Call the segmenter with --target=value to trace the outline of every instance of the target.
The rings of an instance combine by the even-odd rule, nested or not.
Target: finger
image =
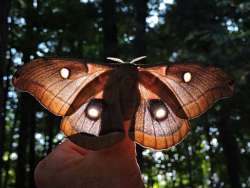
[[[75,162],[79,161],[79,162],[83,160],[83,159],[90,151],[83,148],[79,147],[68,140],[67,140],[57,146],[48,156],[38,163],[38,164],[35,170],[35,181],[39,186],[37,187],[48,187],[47,182],[53,183],[51,181],[54,177],[57,174],[61,174],[57,172],[61,172],[65,170],[66,170]]]
[[[77,188],[83,187],[87,188],[102,187],[140,187],[144,187],[141,177],[139,168],[136,161],[135,152],[135,145],[130,139],[126,138],[121,143],[117,144],[110,148],[99,151],[94,151],[86,150],[76,145],[69,141],[66,141],[58,146],[57,148],[38,164],[35,173],[35,180],[37,184],[37,187],[73,187]]]

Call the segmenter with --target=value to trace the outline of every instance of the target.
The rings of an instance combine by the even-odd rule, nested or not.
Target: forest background
[[[108,56],[113,56],[128,60],[143,55],[147,55],[147,63],[163,63],[170,64],[176,61],[198,61],[219,67],[233,76],[236,83],[235,93],[232,98],[218,102],[213,108],[199,118],[191,122],[192,130],[185,141],[167,151],[155,151],[138,148],[138,159],[146,186],[156,188],[181,188],[185,187],[194,188],[239,188],[250,187],[250,114],[250,0],[138,0],[134,1],[130,0],[70,0],[0,0],[0,7],[0,171],[0,187],[7,188],[35,188],[33,175],[36,164],[44,157],[64,138],[59,131],[60,118],[53,116],[43,108],[29,95],[25,93],[20,94],[15,91],[11,83],[13,73],[22,65],[38,57],[49,56],[92,59],[102,61]]]

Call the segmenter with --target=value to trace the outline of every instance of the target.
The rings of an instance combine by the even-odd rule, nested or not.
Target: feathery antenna
[[[122,60],[118,58],[112,57],[107,57],[106,59],[116,62],[123,63],[121,64],[127,63]],[[142,56],[138,57],[130,61],[129,64],[134,64],[134,63],[139,61],[147,57],[145,56]]]
[[[147,57],[145,56],[141,56],[139,57],[138,57],[129,62],[129,63],[134,64],[134,63],[143,59]]]
[[[106,59],[116,62],[122,63],[126,63],[124,61],[118,58],[112,57],[107,57]]]

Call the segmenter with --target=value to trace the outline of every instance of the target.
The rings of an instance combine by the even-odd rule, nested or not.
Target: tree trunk
[[[135,55],[138,56],[145,56],[146,54],[146,36],[145,38],[146,30],[146,26],[147,8],[147,0],[137,0],[139,1],[134,1],[135,10],[136,14],[136,29],[134,45],[135,51]]]
[[[54,116],[52,114],[48,113],[46,117],[46,124],[47,134],[47,138],[48,138],[46,142],[47,142],[46,145],[46,154],[48,154],[52,151],[53,143],[53,139],[54,135],[53,132],[54,126],[57,126],[55,125],[54,124]]]
[[[45,149],[44,151],[46,152],[43,152],[47,155],[51,152],[54,146],[53,141],[55,134],[55,132],[59,132],[59,128],[61,117],[57,117],[48,112],[46,115],[46,138],[47,136]]]
[[[35,187],[34,180],[35,158],[35,142],[34,135],[35,137],[36,115],[36,102],[34,98],[30,95],[26,93],[22,93],[19,100],[20,108],[20,118],[19,131],[18,129],[19,135],[18,146],[17,150],[18,158],[17,162],[16,179],[16,187],[28,187],[33,188]],[[26,34],[28,47],[24,52],[23,62],[27,63],[30,59],[31,52],[36,50],[34,43],[32,29],[32,25],[28,25]],[[30,24],[29,22],[26,23]]]
[[[219,139],[222,145],[226,164],[229,177],[229,179],[232,188],[241,188],[240,177],[239,173],[240,167],[240,153],[238,145],[236,140],[232,132],[230,122],[230,118],[229,120],[230,114],[227,107],[223,107],[221,111],[220,112],[220,119],[218,123],[219,135]]]
[[[111,56],[116,57],[118,54],[118,46],[116,21],[116,1],[114,0],[104,0],[102,1],[103,25],[103,35],[104,35],[103,39],[104,55],[103,53],[104,58]]]
[[[34,98],[30,95],[26,93],[22,93],[20,99],[20,113],[19,138],[18,147],[17,151],[18,155],[16,177],[16,187],[35,187],[34,180],[34,169],[35,159],[34,140],[36,116],[35,117],[36,111],[36,103]],[[30,61],[30,56],[36,52],[38,42],[35,33],[34,29],[33,31],[34,25],[33,15],[35,15],[36,11],[33,6],[32,1],[28,1],[26,5],[24,16],[26,23],[25,28],[26,26],[26,32],[24,33],[24,37],[26,42],[23,46],[22,51],[24,55],[23,58],[23,62],[26,63]],[[27,167],[28,164],[28,169]]]
[[[32,126],[35,126],[34,121],[35,123],[35,114],[34,99],[30,95],[26,93],[22,93],[20,99],[20,112],[21,118],[20,116],[19,135],[18,146],[17,150],[18,156],[17,164],[16,177],[16,187],[23,187],[23,188],[27,186],[27,178],[26,180],[27,174],[27,158],[29,158],[29,162],[31,162],[29,165],[30,170],[29,173],[29,177],[32,176],[32,182],[33,180],[33,171],[32,173],[33,164],[34,163],[30,161],[35,157],[31,156],[34,154],[28,152],[28,147],[27,147],[29,142],[28,138],[30,136],[31,140],[30,141],[32,140],[33,135],[29,135],[29,131],[33,129]],[[29,150],[32,152],[35,152],[30,148],[35,146],[31,143]],[[29,153],[30,159],[28,156]]]
[[[4,113],[5,109],[6,101],[5,93],[7,92],[5,87],[4,86],[5,84],[3,78],[5,71],[4,72],[5,63],[4,65],[5,60],[5,56],[7,47],[7,42],[8,24],[7,19],[10,7],[10,1],[6,0],[2,0],[0,3],[0,61],[2,64],[0,67],[0,187],[2,184],[2,179],[3,159],[2,161],[4,147],[5,127],[5,117]]]
[[[145,35],[147,11],[147,0],[137,0],[139,1],[134,1],[134,5],[136,14],[136,29],[134,45],[135,51],[135,56],[137,57],[146,55],[146,46]],[[137,143],[136,151],[137,149],[137,160],[140,167],[142,170],[143,164],[143,154],[142,156],[143,148],[139,145]]]
[[[30,109],[29,122],[30,126],[29,127],[29,188],[35,188],[34,175],[36,161],[35,148],[35,141],[36,125],[36,121],[35,123],[36,117],[35,119],[36,115],[34,114],[36,114],[35,110],[34,105],[31,106],[34,106]],[[34,102],[36,101],[31,100]]]

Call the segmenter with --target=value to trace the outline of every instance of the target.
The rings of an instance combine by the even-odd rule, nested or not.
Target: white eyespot
[[[155,115],[155,118],[159,120],[164,119],[165,119],[165,118],[167,114],[166,109],[161,107],[160,107],[154,111]]]
[[[65,79],[69,78],[70,74],[70,70],[66,68],[62,68],[60,71],[60,76],[64,79]]]
[[[190,82],[192,78],[192,74],[189,72],[185,72],[183,75],[183,81],[186,83]]]
[[[99,108],[94,106],[93,107],[89,107],[87,110],[87,115],[89,118],[94,120],[99,118],[101,113]]]
[[[168,113],[169,113],[167,108],[163,102],[159,99],[152,99],[150,100],[149,101],[149,110],[153,118],[158,121],[162,121],[166,119],[168,117]]]
[[[99,118],[101,114],[101,109],[96,106],[90,106],[87,110],[87,117],[92,120],[96,120],[99,119]]]
[[[91,120],[93,121],[97,121],[100,117],[102,113],[104,102],[103,104],[103,99],[92,99],[88,104],[85,110],[86,117]]]

